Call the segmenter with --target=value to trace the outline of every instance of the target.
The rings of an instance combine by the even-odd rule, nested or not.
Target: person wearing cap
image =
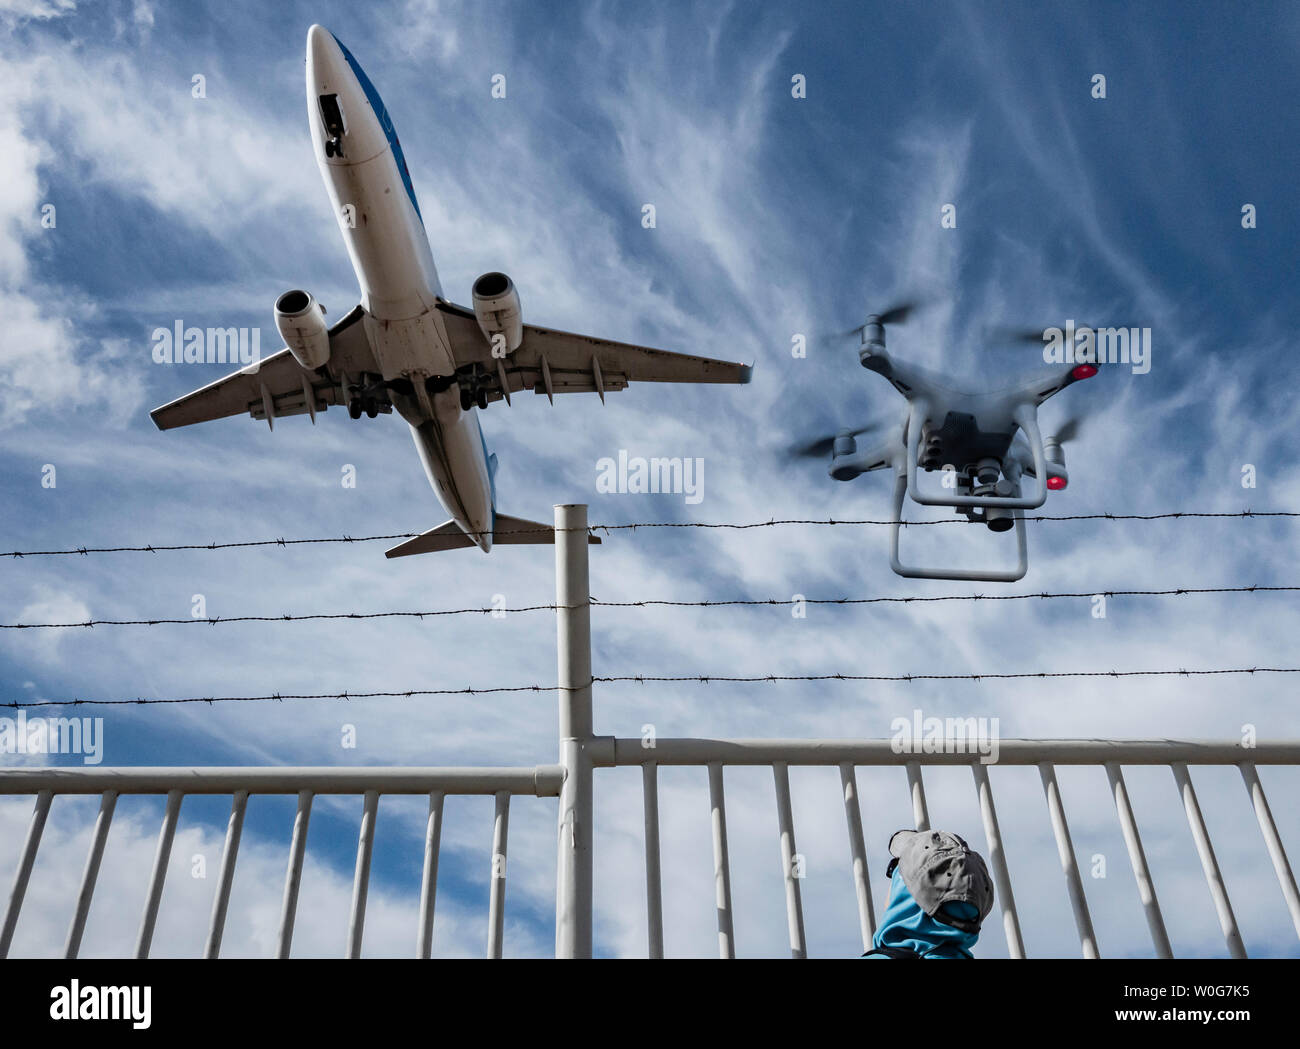
[[[887,907],[873,939],[873,948],[862,957],[877,958],[970,959],[984,919],[990,913],[995,893],[983,858],[969,848],[965,840],[950,832],[899,830],[890,839],[889,849],[892,858],[886,873],[892,880]]]

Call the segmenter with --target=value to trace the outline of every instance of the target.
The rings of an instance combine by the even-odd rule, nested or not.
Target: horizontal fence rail
[[[488,939],[489,956],[501,957],[504,924],[506,843],[511,796],[559,797],[565,771],[558,765],[516,768],[346,768],[324,767],[280,768],[223,767],[163,768],[139,767],[99,768],[60,767],[0,769],[0,795],[36,795],[35,807],[22,848],[0,931],[0,959],[8,955],[54,796],[99,796],[100,805],[64,951],[65,958],[77,958],[118,798],[123,795],[162,795],[166,804],[135,948],[136,957],[148,958],[181,806],[186,795],[231,795],[232,801],[204,952],[206,958],[219,956],[249,795],[289,795],[297,799],[277,940],[277,957],[290,955],[313,798],[319,795],[355,795],[364,799],[348,925],[347,955],[360,958],[379,797],[383,795],[427,795],[431,809],[425,841],[417,949],[420,958],[430,955],[443,802],[448,795],[488,795],[495,798]]]
[[[1238,767],[1296,932],[1300,937],[1300,893],[1256,769],[1258,765],[1300,765],[1300,740],[1264,743],[1248,748],[1234,742],[1162,740],[998,740],[997,762],[984,763],[972,745],[929,753],[899,748],[894,740],[843,740],[658,738],[650,746],[641,738],[595,737],[591,750],[596,767],[641,766],[643,774],[647,888],[646,914],[651,957],[663,957],[662,900],[659,847],[657,770],[665,765],[707,768],[712,827],[719,952],[724,959],[736,956],[724,795],[725,766],[771,766],[776,784],[776,813],[791,955],[805,958],[804,923],[799,882],[793,868],[795,852],[788,769],[793,766],[839,768],[863,950],[870,950],[876,927],[855,770],[857,766],[904,767],[917,830],[931,828],[922,772],[924,766],[965,766],[971,769],[1009,957],[1025,958],[1025,949],[988,769],[992,765],[1037,767],[1083,958],[1101,957],[1055,771],[1056,766],[1089,766],[1105,770],[1157,957],[1173,957],[1121,766],[1166,766],[1171,770],[1230,956],[1245,959],[1246,952],[1191,779],[1189,765]]]

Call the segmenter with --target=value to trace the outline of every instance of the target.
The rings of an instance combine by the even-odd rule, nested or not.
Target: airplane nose
[[[341,54],[337,42],[331,33],[320,24],[313,24],[309,29],[307,34],[306,53],[309,66],[325,71],[341,60]]]
[[[380,115],[387,121],[387,115],[378,96],[353,57],[329,31],[319,24],[313,24],[307,32],[306,78],[309,117],[316,141],[318,160],[331,165],[356,165],[369,161],[389,147],[387,133],[391,126],[381,122]]]

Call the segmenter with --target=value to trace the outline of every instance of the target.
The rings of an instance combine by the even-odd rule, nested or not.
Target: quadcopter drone
[[[1069,385],[1097,374],[1097,365],[1089,362],[1045,367],[1002,388],[978,394],[952,388],[947,376],[892,358],[885,349],[885,325],[904,321],[915,305],[908,303],[869,317],[849,334],[861,332],[859,355],[862,366],[883,376],[908,402],[907,414],[873,446],[859,451],[857,438],[877,428],[846,429],[793,450],[796,455],[820,458],[830,452],[829,476],[845,482],[871,471],[893,468],[895,477],[891,540],[891,568],[899,575],[911,578],[1012,582],[1023,578],[1029,568],[1023,511],[1043,506],[1049,491],[1060,491],[1069,483],[1062,446],[1077,434],[1077,422],[1071,419],[1052,436],[1041,435],[1036,411],[1043,402]],[[946,506],[999,534],[1015,528],[1019,562],[1015,569],[927,567],[902,563],[899,550],[904,496],[923,506]],[[939,492],[922,490],[919,471],[942,471],[943,483]]]

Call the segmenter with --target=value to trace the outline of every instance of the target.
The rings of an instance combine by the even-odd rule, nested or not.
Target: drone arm
[[[896,431],[885,441],[873,447],[860,451],[851,451],[846,454],[835,454],[828,471],[833,480],[849,481],[865,473],[898,465],[902,458],[901,434]]]
[[[1096,366],[1085,364],[1070,364],[1036,370],[1024,378],[1013,388],[1015,393],[1029,400],[1034,406],[1038,406],[1068,386],[1096,374]]]
[[[861,365],[865,368],[880,374],[894,386],[896,390],[906,398],[910,398],[919,390],[926,387],[943,387],[948,380],[942,375],[912,363],[896,361],[884,350],[873,347],[869,350],[864,346],[859,353]]]

